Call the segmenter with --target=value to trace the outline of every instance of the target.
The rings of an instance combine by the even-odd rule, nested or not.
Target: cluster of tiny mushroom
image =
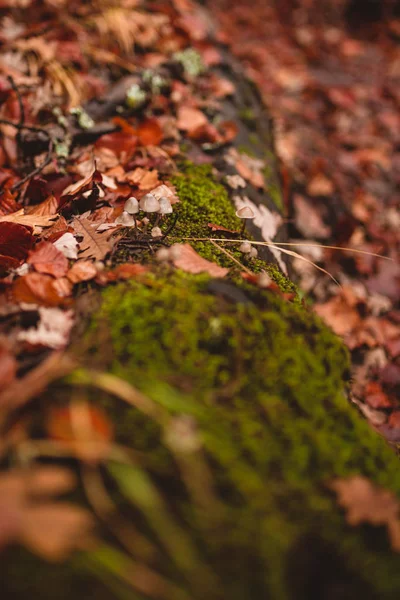
[[[167,197],[163,196],[158,200],[152,193],[146,193],[139,202],[134,196],[127,199],[125,203],[123,212],[121,214],[115,221],[115,222],[128,227],[130,226],[137,227],[136,216],[140,211],[150,214],[153,213],[157,213],[157,219],[155,225],[151,231],[151,236],[155,238],[162,236],[162,231],[157,225],[159,217],[173,213],[172,205]]]
[[[255,218],[255,215],[250,206],[244,206],[236,211],[236,216],[243,220],[242,228],[241,232],[242,234],[245,228],[246,220],[251,220]],[[239,248],[239,251],[245,254],[247,254],[252,258],[257,257],[258,253],[257,249],[252,246],[251,243],[246,241],[241,244]]]

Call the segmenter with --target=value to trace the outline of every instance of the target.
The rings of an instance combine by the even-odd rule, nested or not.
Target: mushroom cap
[[[173,211],[171,203],[167,197],[163,196],[159,199],[160,210],[158,211],[162,214],[171,214]]]
[[[250,253],[252,248],[251,244],[248,242],[244,242],[240,245],[239,250],[240,252],[245,253]]]
[[[129,198],[128,198],[124,206],[124,211],[125,211],[132,215],[133,214],[137,214],[139,211],[139,204],[138,200],[134,197],[133,196]]]
[[[154,238],[163,236],[162,235],[162,230],[158,227],[153,227],[151,231],[151,236]]]
[[[236,216],[242,219],[254,219],[255,215],[253,211],[250,206],[243,206],[243,207],[237,210],[236,212]]]
[[[115,220],[116,223],[121,224],[125,226],[133,226],[135,225],[135,221],[131,215],[126,211],[123,211]]]
[[[141,210],[148,213],[158,212],[160,209],[160,205],[159,201],[155,198],[155,196],[149,193],[143,196],[140,201],[139,205]]]
[[[249,254],[250,254],[250,257],[255,258],[258,256],[258,250],[256,248],[252,247]]]

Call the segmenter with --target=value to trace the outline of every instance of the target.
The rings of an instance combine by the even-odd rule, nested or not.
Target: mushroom
[[[250,243],[248,242],[244,242],[240,245],[239,250],[239,251],[245,254],[250,253],[252,249],[252,247]]]
[[[159,211],[160,209],[160,205],[159,201],[155,198],[155,196],[149,193],[143,196],[140,201],[139,206],[142,211],[149,213],[154,213]]]
[[[135,216],[139,211],[139,204],[138,200],[134,197],[132,196],[126,201],[124,207],[124,211],[125,211],[131,215],[134,221],[135,232],[136,231],[137,225],[136,216]]]
[[[172,206],[168,198],[164,196],[162,196],[159,200],[160,210],[159,208],[159,213],[162,215],[171,214],[173,211]]]
[[[159,262],[165,262],[169,261],[170,257],[170,249],[168,248],[160,248],[156,253],[156,260]]]
[[[136,219],[132,216],[126,211],[124,211],[115,219],[115,223],[117,223],[126,226],[136,226]]]
[[[235,214],[239,218],[243,220],[242,229],[241,228],[241,233],[243,233],[245,228],[246,220],[251,220],[255,218],[255,215],[253,211],[250,206],[244,205],[244,206],[237,210]]]
[[[128,212],[130,215],[134,215],[138,213],[140,209],[139,208],[139,204],[138,200],[134,197],[133,196],[129,198],[128,198],[124,206],[124,211]]]
[[[258,256],[258,252],[256,248],[252,247],[249,254],[251,258],[256,258]]]
[[[260,288],[265,289],[269,288],[273,282],[270,276],[265,272],[261,272],[258,276],[257,279],[257,283]]]
[[[151,236],[154,238],[160,237],[162,236],[162,232],[160,228],[161,227],[153,227],[151,231]]]

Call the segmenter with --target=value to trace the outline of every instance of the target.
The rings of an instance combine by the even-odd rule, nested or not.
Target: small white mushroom
[[[154,213],[159,211],[160,209],[160,205],[159,201],[155,198],[155,196],[149,193],[143,196],[140,201],[139,205],[141,210],[148,213]]]
[[[129,198],[128,198],[124,206],[124,211],[128,212],[131,215],[137,214],[139,211],[139,204],[138,200],[134,197],[133,196]]]
[[[236,211],[236,216],[240,218],[241,219],[254,219],[255,215],[251,207],[247,206],[242,207]]]
[[[156,253],[156,260],[159,262],[166,262],[170,260],[170,249],[168,248],[160,248]]]
[[[238,218],[242,219],[242,224],[241,233],[243,233],[245,229],[246,220],[254,219],[255,215],[253,211],[250,206],[245,205],[238,209],[235,214]]]
[[[162,232],[160,228],[158,227],[153,227],[151,231],[151,236],[154,238],[160,237],[162,236]]]
[[[171,246],[170,251],[170,257],[172,261],[178,260],[180,258],[181,254],[181,245],[179,244],[175,244]]]
[[[256,258],[258,256],[258,252],[256,248],[252,247],[249,254],[251,258]]]
[[[126,226],[133,226],[137,225],[135,220],[127,211],[123,211],[120,216],[119,216],[115,219],[115,223],[117,223]]]
[[[172,206],[168,198],[164,196],[162,196],[159,200],[160,210],[159,208],[159,213],[163,215],[167,214],[171,214],[173,211]]]
[[[240,245],[239,250],[239,251],[245,254],[250,253],[252,248],[251,244],[248,242],[244,242]]]
[[[261,288],[265,289],[269,288],[272,283],[272,279],[266,272],[262,272],[258,275],[257,280],[257,285]]]

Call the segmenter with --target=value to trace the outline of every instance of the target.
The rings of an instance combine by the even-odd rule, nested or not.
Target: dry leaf
[[[125,176],[125,180],[129,182],[138,186],[142,190],[149,190],[155,187],[160,183],[158,177],[158,171],[154,170],[150,171],[144,168],[138,167],[133,171],[127,172]]]
[[[38,273],[28,273],[28,274],[16,280],[12,288],[13,295],[16,302],[22,303],[22,302],[47,306],[57,306],[63,303],[65,299],[65,295],[58,284],[59,280],[55,280],[50,276]]]
[[[79,243],[80,248],[79,255],[80,258],[84,258],[97,260],[101,260],[112,250],[113,244],[109,239],[110,233],[106,231],[101,233],[96,231],[97,223],[94,227],[92,222],[86,218],[75,218],[73,222],[73,226],[76,233],[83,238]]]
[[[9,222],[18,224],[22,226],[31,227],[33,228],[33,234],[38,235],[42,230],[44,228],[52,226],[58,217],[55,215],[44,216],[36,214],[25,214],[24,208],[14,213],[4,216],[0,216],[0,222]]]
[[[229,269],[221,267],[215,263],[209,261],[203,258],[188,244],[176,244],[172,247],[179,249],[179,257],[174,259],[173,262],[176,267],[186,272],[195,274],[205,272],[214,277],[224,277],[229,271]]]
[[[16,375],[17,365],[16,359],[9,349],[5,345],[0,344],[0,391],[5,388],[14,381]]]
[[[30,251],[27,262],[33,266],[36,271],[52,275],[55,277],[62,277],[68,272],[68,261],[64,254],[54,246],[51,242],[43,241],[37,245],[33,251]]]
[[[328,486],[337,493],[338,498],[338,502],[346,511],[346,520],[351,525],[357,525],[364,522],[374,525],[387,525],[392,548],[396,551],[400,553],[400,531],[399,510],[400,506],[399,501],[391,491],[378,487],[363,476],[354,476],[347,479],[335,479]]]
[[[362,323],[360,315],[356,309],[348,304],[341,294],[337,296],[332,298],[327,302],[323,304],[316,304],[314,307],[315,312],[330,326],[337,335],[343,336],[349,333]]]
[[[84,509],[69,503],[49,501],[49,498],[69,491],[75,487],[75,479],[70,471],[62,468],[50,467],[36,467],[28,470],[15,470],[0,477],[0,547],[13,542],[19,542],[48,560],[57,561],[67,558],[72,550],[88,547],[91,540],[91,532],[93,525],[93,521],[88,511]]]
[[[67,276],[70,281],[74,284],[85,281],[89,281],[95,277],[97,273],[97,269],[91,261],[85,261],[81,260],[76,262],[68,272]]]
[[[177,118],[177,127],[183,131],[192,132],[199,128],[208,124],[208,120],[204,113],[197,109],[183,106],[178,109]]]

